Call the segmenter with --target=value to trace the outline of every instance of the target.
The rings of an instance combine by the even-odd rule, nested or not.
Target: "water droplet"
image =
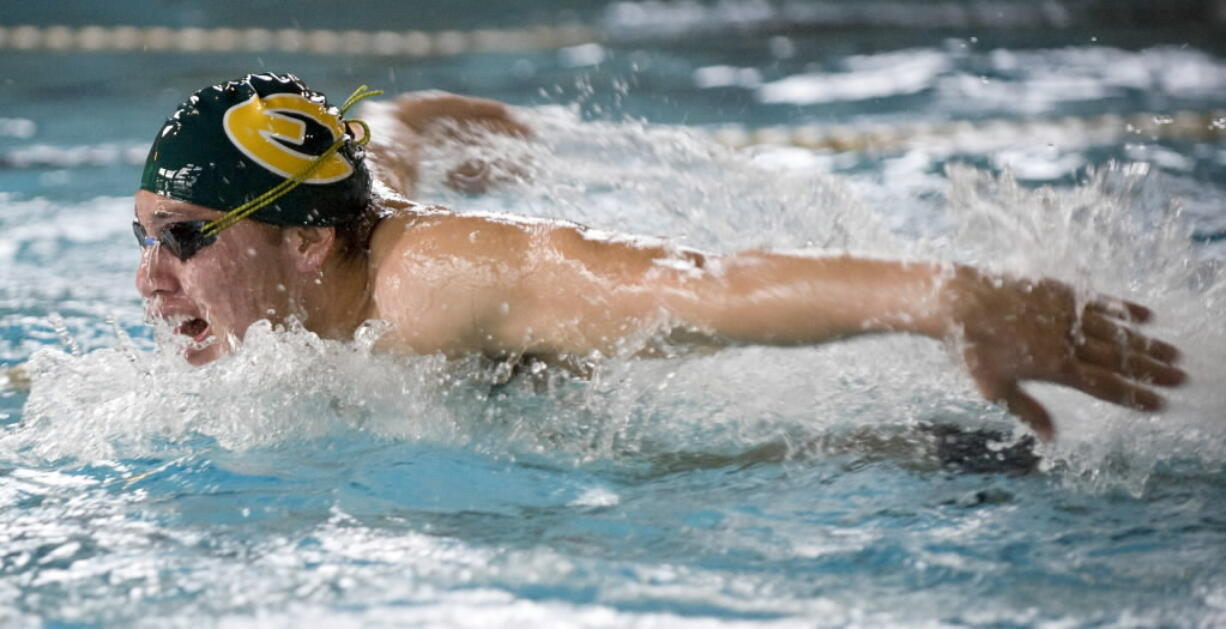
[[[57,312],[52,312],[48,317],[48,321],[57,336],[63,345],[69,352],[72,356],[81,356],[81,350],[79,345],[69,329],[67,324],[63,317]]]
[[[354,341],[358,348],[364,353],[369,353],[377,341],[381,337],[391,328],[391,324],[381,320],[368,320],[359,326],[354,333]]]

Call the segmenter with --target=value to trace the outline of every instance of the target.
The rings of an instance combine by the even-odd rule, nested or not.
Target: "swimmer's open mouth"
[[[199,318],[194,318],[183,322],[175,328],[175,332],[189,337],[194,341],[198,343],[204,341],[208,336],[210,329],[208,322]]]

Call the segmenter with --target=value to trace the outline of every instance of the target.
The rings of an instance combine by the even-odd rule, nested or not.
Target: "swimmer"
[[[757,251],[715,256],[662,243],[598,237],[581,226],[555,221],[463,215],[406,201],[416,178],[418,132],[437,119],[480,125],[508,134],[529,135],[500,103],[441,94],[398,100],[394,111],[402,128],[390,137],[373,139],[366,124],[343,117],[365,91],[336,108],[292,75],[259,74],[202,89],[179,107],[155,137],[136,196],[134,230],[142,252],[135,283],[150,313],[190,340],[185,359],[200,366],[233,351],[250,325],[264,318],[278,325],[292,318],[323,338],[348,339],[367,320],[388,323],[375,349],[400,354],[486,355],[499,358],[538,357],[564,362],[575,357],[648,355],[662,344],[798,346],[823,343],[867,334],[910,333],[953,342],[983,397],[1003,405],[1044,439],[1052,439],[1056,430],[1047,411],[1018,385],[1025,380],[1054,382],[1116,404],[1151,412],[1164,406],[1155,388],[1183,383],[1176,347],[1135,331],[1152,312],[1139,304],[1106,298],[1084,301],[1059,281],[997,277],[965,266],[891,261],[842,255],[803,256]],[[481,183],[463,171],[455,179]]]

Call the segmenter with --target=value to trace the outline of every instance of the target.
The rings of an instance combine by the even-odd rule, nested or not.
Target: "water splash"
[[[201,437],[223,449],[240,450],[357,431],[385,439],[455,443],[497,456],[538,456],[568,464],[598,461],[649,462],[662,455],[699,452],[732,455],[780,443],[784,456],[810,456],[829,437],[868,427],[888,429],[938,422],[1015,430],[1003,412],[979,400],[957,365],[933,342],[909,338],[880,338],[809,349],[744,348],[709,357],[600,363],[591,381],[551,372],[500,383],[481,359],[449,363],[436,355],[410,359],[370,355],[373,327],[355,345],[324,341],[302,330],[255,326],[238,354],[198,370],[185,366],[172,348],[140,353],[126,344],[77,356],[43,349],[30,360],[34,385],[19,425],[0,436],[0,453],[13,458],[94,460],[191,452]],[[1226,350],[1220,265],[1190,242],[1180,206],[1145,169],[1121,164],[1092,173],[1079,186],[1031,189],[1010,178],[962,166],[950,167],[941,207],[944,229],[916,234],[891,230],[889,217],[868,207],[848,184],[830,175],[785,168],[757,154],[731,151],[691,131],[640,124],[581,122],[573,110],[546,108],[521,112],[539,135],[532,143],[494,136],[478,147],[442,142],[424,149],[420,201],[441,201],[462,210],[504,211],[577,221],[607,230],[657,234],[721,252],[747,247],[844,249],[862,253],[966,262],[1013,275],[1057,277],[1086,292],[1099,291],[1147,303],[1160,314],[1153,331],[1185,347],[1193,383],[1175,394],[1170,412],[1149,417],[1046,386],[1034,387],[1057,416],[1063,440],[1042,449],[1047,468],[1076,483],[1141,491],[1157,471],[1181,459],[1212,470],[1226,460],[1226,433],[1219,424],[1226,402],[1211,380]],[[444,186],[449,171],[470,159],[484,159],[504,186],[488,197],[465,197]]]
[[[678,239],[692,246],[718,251],[733,251],[750,247],[844,249],[852,246],[882,252],[892,252],[899,242],[839,179],[811,170],[799,172],[759,159],[760,153],[737,151],[714,143],[705,134],[684,128],[655,126],[633,121],[620,123],[581,121],[576,110],[554,106],[522,111],[526,123],[539,134],[536,142],[493,136],[476,145],[434,136],[422,151],[423,184],[418,199],[450,205],[458,210],[498,210],[573,221],[604,230]],[[445,186],[448,172],[470,160],[484,161],[495,171],[491,178],[505,183],[487,198],[466,197]]]

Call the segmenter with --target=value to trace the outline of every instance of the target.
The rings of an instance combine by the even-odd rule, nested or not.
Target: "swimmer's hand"
[[[6,369],[4,373],[4,380],[2,382],[5,387],[24,392],[29,391],[30,387],[30,380],[28,375],[22,365],[17,365]]]
[[[419,137],[429,139],[432,135],[439,134],[448,139],[466,144],[480,144],[483,133],[493,133],[524,138],[532,137],[530,129],[512,116],[508,107],[497,101],[462,96],[443,92],[432,91],[406,94],[398,98],[394,106],[394,114],[398,121],[410,129]],[[469,159],[452,169],[447,176],[447,184],[458,191],[472,194],[484,192],[499,179],[499,172],[517,172],[507,164],[492,165],[483,159]]]
[[[451,140],[466,143],[479,143],[483,131],[528,138],[532,135],[528,127],[515,120],[507,106],[496,101],[466,97],[437,91],[408,93],[400,96],[392,105],[392,115],[400,124],[373,136],[368,151],[380,179],[394,190],[411,198],[419,179],[420,147],[437,132]],[[448,173],[448,185],[463,192],[475,193],[484,191],[494,181],[494,170],[481,160],[467,160]]]
[[[1152,386],[1170,387],[1184,383],[1187,374],[1173,365],[1180,354],[1174,346],[1136,332],[1130,326],[1151,320],[1151,310],[1132,302],[1104,299],[1079,304],[1071,287],[1053,280],[1031,281],[991,277],[963,266],[943,288],[948,336],[957,342],[967,368],[983,396],[1004,405],[1045,440],[1053,439],[1056,430],[1046,409],[1018,386],[1023,379],[1045,381],[1067,386],[1112,403],[1144,411],[1158,411],[1164,406],[1164,398],[1152,390]]]

